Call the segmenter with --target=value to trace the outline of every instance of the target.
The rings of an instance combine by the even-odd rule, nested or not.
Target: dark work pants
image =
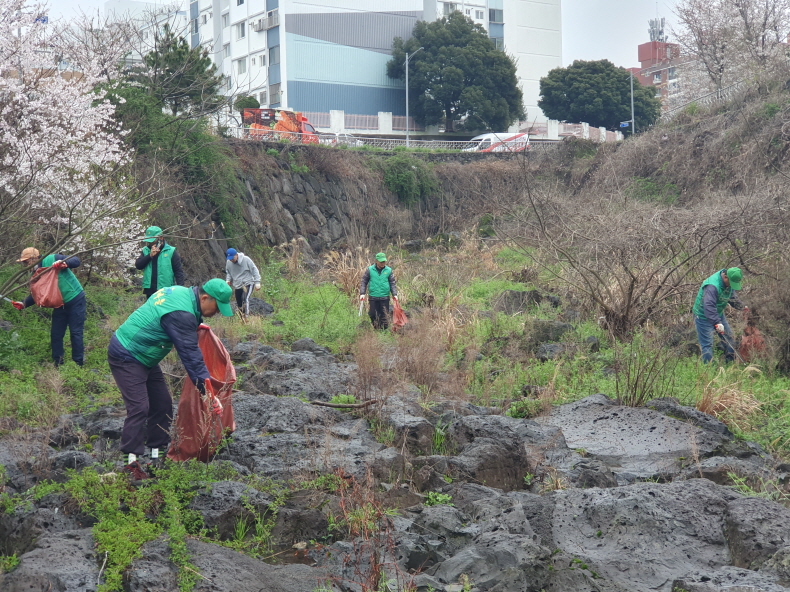
[[[52,357],[56,366],[64,363],[64,339],[67,327],[70,334],[72,360],[81,367],[84,362],[84,325],[86,317],[86,300],[84,291],[61,307],[53,309],[51,331],[51,341]]]
[[[237,306],[244,314],[249,314],[249,300],[253,292],[254,284],[251,284],[241,288],[235,289],[235,295]]]
[[[389,307],[390,302],[389,297],[383,298],[373,297],[369,297],[369,316],[375,329],[387,329],[389,325],[389,318],[390,314]]]
[[[111,371],[122,395],[127,413],[122,432],[120,446],[121,452],[142,455],[145,451],[145,446],[152,448],[166,449],[170,441],[169,433],[173,412],[172,398],[159,364],[150,369],[138,362],[109,357],[108,360]]]

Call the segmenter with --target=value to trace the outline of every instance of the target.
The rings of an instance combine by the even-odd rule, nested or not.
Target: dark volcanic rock
[[[573,330],[572,324],[562,322],[547,320],[533,320],[529,332],[530,341],[536,346],[544,343],[557,342],[567,333]]]
[[[535,356],[539,361],[544,362],[557,359],[566,353],[566,345],[559,343],[545,343],[539,345]]]
[[[536,290],[523,291],[507,290],[499,295],[494,303],[493,310],[511,315],[524,312],[530,307],[540,304],[544,297]]]
[[[239,520],[243,520],[248,527],[252,527],[256,519],[256,514],[260,516],[264,515],[272,501],[271,497],[241,483],[230,481],[223,481],[210,484],[207,490],[200,491],[192,500],[190,508],[200,514],[207,528],[216,532],[220,540],[228,540],[233,538],[236,525]]]
[[[759,498],[745,498],[734,500],[728,504],[726,514],[726,535],[732,558],[732,564],[738,567],[756,570],[781,548],[790,545],[790,510],[770,500]]]
[[[250,314],[254,315],[263,316],[269,316],[273,314],[275,310],[272,305],[259,298],[252,296],[249,300],[249,310]]]
[[[651,409],[619,406],[603,395],[594,395],[574,403],[554,408],[546,418],[540,418],[546,423],[561,428],[568,446],[575,449],[584,449],[586,453],[606,463],[624,483],[633,478],[651,478],[655,476],[678,474],[682,469],[682,459],[690,459],[696,455],[703,457],[710,455],[731,438],[727,434],[699,428],[690,423],[674,419]]]
[[[309,398],[327,401],[334,395],[348,393],[355,383],[356,377],[356,365],[341,363],[324,348],[317,345],[309,339],[298,340],[294,345],[297,349],[291,353],[283,352],[267,346],[238,346],[230,352],[234,361],[247,361],[248,369],[244,372],[246,389],[281,396],[305,396]]]
[[[293,397],[280,397],[235,393],[233,402],[237,429],[229,445],[218,456],[218,460],[231,460],[262,476],[285,479],[301,474],[332,472],[339,468],[352,475],[362,477],[384,446],[377,442],[368,429],[368,422],[340,411],[311,405]]]
[[[303,565],[274,566],[221,546],[189,539],[187,543],[187,549],[195,566],[201,575],[193,589],[196,592],[311,592],[327,579],[326,572]],[[173,586],[173,573],[165,543],[160,540],[146,545],[143,550],[143,557],[135,561],[126,576],[128,592],[171,592],[178,589],[177,585]]]
[[[90,529],[83,529],[61,532],[39,538],[34,549],[21,556],[19,566],[8,574],[0,575],[0,589],[4,592],[90,592],[96,591],[100,563],[95,555],[94,542]]]
[[[739,498],[738,494],[705,480],[698,479],[664,485],[647,483],[609,489],[569,490],[555,492],[552,516],[552,547],[556,546],[582,559],[606,581],[617,584],[628,590],[657,590],[671,592],[671,580],[704,567],[712,572],[731,564],[724,528],[728,504]]]

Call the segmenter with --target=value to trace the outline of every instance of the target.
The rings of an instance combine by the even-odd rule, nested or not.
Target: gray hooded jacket
[[[234,289],[238,289],[253,284],[259,283],[261,278],[259,270],[253,261],[241,252],[237,252],[237,262],[235,263],[230,260],[226,260],[226,281],[231,283]]]

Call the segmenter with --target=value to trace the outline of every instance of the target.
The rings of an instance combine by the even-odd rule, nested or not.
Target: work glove
[[[65,260],[61,260],[54,262],[52,266],[56,269],[61,270],[66,269],[68,266]]]
[[[222,415],[224,409],[222,404],[220,400],[216,396],[212,395],[211,398],[211,410],[214,415],[218,416]]]
[[[397,295],[393,295],[394,300],[398,301],[396,300],[398,300],[398,296]]]
[[[715,330],[720,334],[724,334],[725,330],[724,327],[725,326],[721,323],[715,325]]]
[[[13,301],[12,304],[13,307],[20,311],[24,309],[25,307],[24,303],[22,302],[17,301]]]
[[[260,283],[256,283],[254,287],[255,290],[259,290],[261,289],[261,285]]]
[[[363,294],[362,293],[359,297],[359,299],[361,302],[365,300],[365,295]]]

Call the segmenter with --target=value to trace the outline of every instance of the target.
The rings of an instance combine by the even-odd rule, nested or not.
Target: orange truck
[[[242,119],[246,134],[251,139],[265,141],[277,141],[284,140],[307,144],[319,144],[318,135],[314,127],[302,113],[284,109],[260,108],[256,109],[248,108],[243,110]]]

